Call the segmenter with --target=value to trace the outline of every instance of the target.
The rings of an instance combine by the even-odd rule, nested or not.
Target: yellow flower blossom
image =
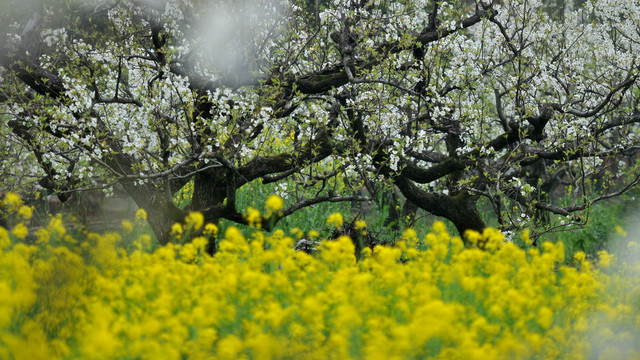
[[[195,211],[194,212],[190,212],[185,218],[185,222],[188,227],[190,227],[195,230],[198,230],[203,226],[204,222],[204,217],[202,213]]]
[[[9,232],[5,228],[0,226],[0,250],[4,249],[10,246],[11,244],[11,240],[9,234]]]
[[[151,245],[151,238],[149,234],[142,234],[134,241],[134,245],[140,250],[148,249]]]
[[[184,230],[181,224],[179,223],[174,223],[172,226],[171,230],[171,234],[177,238],[181,238],[182,234],[183,234]]]
[[[365,247],[357,260],[353,240],[346,236],[316,244],[314,256],[294,249],[289,230],[270,233],[257,230],[247,239],[237,227],[229,226],[218,243],[218,251],[213,257],[203,254],[209,239],[199,235],[186,244],[169,244],[152,250],[148,233],[140,235],[130,247],[122,246],[119,232],[76,236],[76,231],[66,231],[61,218],[53,218],[48,225],[36,231],[36,245],[10,239],[22,230],[0,230],[0,358],[229,358],[439,358],[484,359],[588,357],[596,352],[606,358],[638,358],[640,344],[635,340],[640,317],[640,309],[635,304],[640,293],[640,265],[625,263],[626,256],[635,257],[639,246],[629,247],[619,259],[604,251],[598,253],[598,261],[588,262],[584,253],[574,255],[580,266],[566,265],[562,241],[522,250],[513,243],[506,243],[496,229],[472,234],[485,251],[476,246],[464,247],[460,238],[449,235],[444,226],[438,225],[420,242],[414,242],[416,232],[407,230],[394,246]],[[215,224],[205,224],[203,234],[217,232]],[[185,231],[178,223],[175,234]]]
[[[326,222],[328,226],[333,226],[336,228],[341,228],[343,225],[343,215],[340,213],[335,212],[337,213],[332,213],[328,218]]]
[[[367,227],[367,224],[365,220],[359,219],[360,220],[356,220],[354,226],[356,230],[358,230],[363,229]]]
[[[65,234],[66,234],[66,229],[64,226],[62,219],[62,215],[58,213],[58,215],[50,218],[47,228],[51,234],[56,234],[61,237]]]
[[[537,318],[536,316],[536,321],[542,328],[547,329],[551,326],[553,319],[553,312],[549,307],[545,306],[542,306],[538,311]]]
[[[27,220],[31,219],[33,215],[33,208],[29,206],[24,206],[24,205],[20,207],[18,211],[18,214],[22,219]]]
[[[207,223],[205,226],[203,233],[206,235],[213,236],[217,236],[218,230],[218,226],[215,226],[217,225],[211,223]]]
[[[12,234],[17,237],[17,238],[22,240],[25,239],[28,234],[28,230],[27,226],[23,223],[18,223],[20,224],[15,225],[12,231]]]
[[[126,234],[129,234],[133,232],[133,224],[128,220],[122,220],[121,223],[121,225]]]
[[[20,196],[20,195],[17,194],[13,192],[7,192],[5,195],[4,199],[0,202],[0,204],[10,212],[16,212],[22,205],[23,207],[23,202]]]
[[[417,240],[417,235],[414,229],[412,228],[408,228],[403,232],[402,237],[403,239],[408,240]]]
[[[277,195],[270,195],[267,199],[265,204],[268,211],[274,212],[278,212],[283,209],[284,205],[284,203],[281,197]]]
[[[204,251],[205,248],[208,242],[208,240],[204,237],[200,236],[195,238],[191,241],[194,246],[202,251]]]
[[[241,254],[248,253],[250,249],[245,237],[242,234],[237,227],[231,226],[226,229],[225,237],[220,243],[220,250],[224,252],[243,253]]]
[[[231,360],[238,359],[240,354],[243,350],[243,345],[241,340],[235,336],[229,335],[224,338],[220,340],[217,353],[217,358],[222,359],[227,359]]]
[[[606,251],[604,250],[603,250],[598,252],[599,264],[600,268],[609,268],[611,265],[613,256]]]
[[[439,233],[444,233],[448,230],[446,230],[446,225],[444,222],[440,221],[435,221],[432,226],[434,232]]]
[[[50,240],[51,234],[49,230],[45,228],[41,228],[36,231],[36,244],[43,245],[48,244]]]
[[[135,214],[135,218],[136,222],[146,222],[147,220],[147,212],[142,208],[141,208],[137,210]]]
[[[250,226],[252,226],[260,228],[261,226],[262,217],[261,216],[259,210],[256,209],[252,207],[247,208],[247,212],[244,216]]]
[[[471,244],[476,245],[482,240],[482,236],[478,231],[470,230],[466,230],[464,234],[464,236]]]

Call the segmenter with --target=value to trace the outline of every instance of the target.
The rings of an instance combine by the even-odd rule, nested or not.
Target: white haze
[[[592,347],[589,359],[603,359],[610,358],[612,352],[624,358],[630,358],[635,354],[640,353],[640,335],[636,328],[638,319],[626,319],[625,324],[621,326],[619,318],[615,320],[609,318],[605,311],[596,311],[588,317],[589,328],[587,337]],[[633,209],[634,214],[629,216],[624,223],[625,236],[616,232],[609,236],[609,252],[616,255],[616,259],[612,263],[612,267],[626,263],[624,267],[617,267],[618,273],[611,273],[610,277],[619,276],[635,278],[640,277],[640,214],[637,209]],[[612,286],[608,291],[607,296],[618,298],[628,297],[631,292],[632,296],[631,303],[623,304],[631,307],[638,306],[639,298],[632,298],[640,294],[637,288],[628,288],[622,289]],[[603,329],[609,329],[614,333],[613,340],[603,341],[601,335]],[[636,246],[628,246],[633,242]],[[619,317],[624,315],[618,313]]]
[[[197,43],[195,51],[200,55],[199,60],[204,67],[213,71],[218,75],[232,83],[241,84],[249,81],[258,74],[257,55],[267,39],[278,31],[277,24],[281,14],[280,6],[272,1],[245,1],[214,1],[210,7],[201,12],[201,16],[195,25]]]

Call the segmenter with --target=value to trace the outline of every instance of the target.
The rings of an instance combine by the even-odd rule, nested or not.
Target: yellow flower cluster
[[[344,218],[343,220],[343,215],[340,213],[332,213],[328,218],[326,222],[327,224],[328,225],[333,226],[337,228],[341,228],[343,226]]]
[[[268,211],[273,212],[278,212],[283,209],[284,204],[283,199],[277,195],[270,195],[267,199],[265,203],[268,210]]]
[[[122,358],[161,359],[280,359],[285,358],[318,359],[333,358],[402,359],[406,358],[463,359],[585,359],[589,358],[632,359],[640,356],[640,265],[626,263],[603,251],[597,267],[579,253],[571,266],[561,264],[565,257],[562,244],[547,243],[527,251],[499,239],[497,231],[469,234],[486,249],[464,247],[460,238],[450,236],[441,222],[424,239],[407,229],[395,247],[378,246],[356,262],[353,242],[347,236],[320,244],[317,257],[293,250],[294,240],[278,229],[269,237],[258,231],[248,240],[237,228],[228,227],[214,257],[205,254],[206,239],[200,236],[185,245],[170,245],[151,251],[141,245],[127,252],[120,247],[121,233],[88,234],[86,238],[55,245],[48,237],[68,237],[58,218],[52,218],[33,245],[26,245],[15,236],[0,232],[0,288],[0,358],[51,359],[67,358],[106,359]],[[190,221],[194,227],[202,225],[197,214]],[[205,232],[217,232],[213,225],[205,225]],[[141,235],[136,243],[148,242],[148,235]]]
[[[0,202],[0,217],[11,216],[16,216],[21,221],[16,224],[11,231],[12,234],[19,239],[24,240],[27,236],[29,232],[27,224],[33,215],[33,208],[24,204],[21,198],[18,194],[9,191]],[[5,238],[5,242],[4,246],[8,246],[8,237],[3,237],[1,234],[7,233],[7,229],[0,228],[0,247],[4,247],[1,238]],[[3,209],[7,213],[3,215]]]
[[[30,220],[33,215],[33,207],[28,206],[23,204],[21,197],[17,194],[12,192],[8,192],[0,202],[0,215],[3,208],[9,214],[17,214],[21,220],[26,221]]]

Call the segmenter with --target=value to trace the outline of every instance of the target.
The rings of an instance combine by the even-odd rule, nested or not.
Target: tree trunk
[[[216,207],[221,207],[223,204],[228,192],[228,187],[233,185],[231,179],[228,178],[232,177],[227,169],[217,168],[198,173],[194,177],[194,191],[191,205],[188,207],[192,210],[206,212],[206,210]],[[235,195],[235,185],[234,188],[230,189]]]
[[[171,241],[171,228],[174,223],[184,221],[185,212],[174,205],[172,200],[167,200],[164,193],[156,188],[153,184],[147,183],[141,185],[137,185],[130,181],[122,181],[121,184],[129,196],[134,200],[138,207],[144,209],[147,213],[147,220],[158,240],[161,245],[165,245]]]
[[[408,180],[402,177],[398,177],[395,181],[396,184],[405,197],[419,207],[437,216],[444,217],[452,222],[463,239],[466,230],[474,230],[482,232],[486,226],[479,213],[476,206],[477,197],[464,191],[452,196],[451,195],[437,194],[427,192],[419,188]]]

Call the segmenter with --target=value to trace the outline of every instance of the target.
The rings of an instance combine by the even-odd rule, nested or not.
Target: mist
[[[258,55],[267,40],[278,32],[278,23],[282,16],[281,6],[272,1],[216,1],[202,12],[195,25],[197,42],[195,48],[199,56],[200,63],[204,68],[213,72],[231,86],[238,86],[253,82],[259,73]]]
[[[634,358],[640,351],[640,335],[637,331],[638,322],[640,319],[626,318],[625,313],[638,304],[640,297],[638,286],[640,278],[640,214],[639,209],[633,209],[633,213],[623,223],[623,228],[610,234],[608,241],[609,252],[615,256],[611,262],[611,268],[604,267],[600,263],[598,271],[606,272],[611,278],[603,296],[612,297],[620,304],[615,308],[600,308],[590,315],[587,321],[588,326],[587,339],[592,346],[590,359],[605,358]],[[610,301],[601,301],[601,303],[610,303]]]

